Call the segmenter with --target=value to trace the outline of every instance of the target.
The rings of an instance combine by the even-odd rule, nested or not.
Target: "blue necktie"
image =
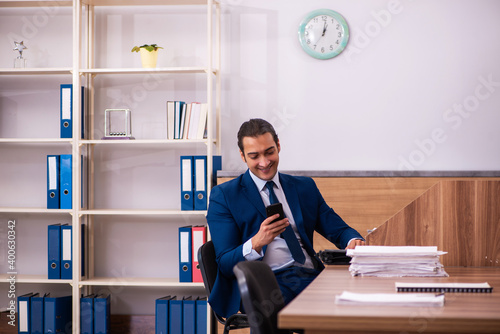
[[[285,230],[282,234],[282,236],[285,240],[290,251],[295,261],[302,264],[305,262],[305,257],[302,251],[302,249],[294,232],[291,225],[288,225]],[[273,181],[267,181],[266,186],[269,191],[269,198],[271,204],[280,203],[276,196],[273,189],[274,183]]]

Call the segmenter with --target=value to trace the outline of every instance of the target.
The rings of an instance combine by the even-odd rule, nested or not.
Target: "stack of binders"
[[[207,156],[180,156],[181,186],[181,210],[207,210]],[[222,169],[222,163],[221,156],[212,156],[213,164],[212,185],[215,185],[217,177],[216,175],[218,170]]]
[[[65,224],[54,224],[48,226],[48,279],[72,279],[72,271],[73,273],[72,260],[73,255],[72,248],[72,226]],[[82,257],[81,266],[81,275],[84,276],[85,274],[84,266],[85,262],[84,252],[85,238],[85,225],[81,224],[81,253]]]
[[[72,154],[66,154],[62,155],[47,155],[47,209],[72,209]],[[84,202],[83,189],[83,172],[82,175],[82,201],[81,206],[83,207]],[[83,168],[83,156],[81,162]]]
[[[42,296],[38,293],[29,293],[18,297],[18,333],[44,334],[45,333],[71,333],[72,325],[72,296],[54,297],[50,297],[50,293]]]
[[[203,282],[201,273],[197,257],[198,250],[207,240],[207,226],[184,226],[179,228],[179,282]]]
[[[110,294],[102,294],[98,295],[93,294],[82,297],[80,300],[80,334],[106,334],[110,333]]]
[[[176,296],[166,296],[156,300],[155,311],[155,334],[203,334],[207,333],[207,311],[208,306],[206,297],[199,297],[194,300],[192,296],[184,297],[178,300]]]

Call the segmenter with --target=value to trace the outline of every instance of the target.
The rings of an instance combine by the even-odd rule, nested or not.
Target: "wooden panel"
[[[476,265],[473,260],[473,254],[477,252],[475,233],[475,190],[476,182],[460,181],[450,181],[441,183],[442,189],[442,205],[441,209],[443,230],[442,237],[443,242],[440,246],[441,249],[449,253],[442,258],[443,265],[460,265],[471,266]]]
[[[476,238],[473,246],[476,251],[476,255],[475,262],[480,266],[500,266],[500,182],[488,181],[490,182],[478,182],[476,190],[477,194],[476,213],[476,221],[481,223],[476,225]]]
[[[367,237],[367,243],[373,245],[414,245],[418,246],[435,245],[441,250],[449,252],[440,259],[444,266],[500,266],[500,181],[441,181],[438,185],[434,186],[403,209]],[[413,231],[414,237],[409,236]]]

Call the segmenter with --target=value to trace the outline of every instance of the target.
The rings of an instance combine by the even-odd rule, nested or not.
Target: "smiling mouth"
[[[264,172],[268,172],[274,164],[272,162],[271,164],[264,168],[259,168],[260,171]]]

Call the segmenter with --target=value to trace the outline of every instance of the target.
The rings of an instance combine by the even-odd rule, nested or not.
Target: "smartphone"
[[[286,218],[285,217],[283,210],[283,208],[282,203],[274,203],[276,204],[272,204],[266,207],[266,211],[267,217],[273,216],[274,215],[278,213],[280,214],[280,216],[272,222],[279,220]]]

